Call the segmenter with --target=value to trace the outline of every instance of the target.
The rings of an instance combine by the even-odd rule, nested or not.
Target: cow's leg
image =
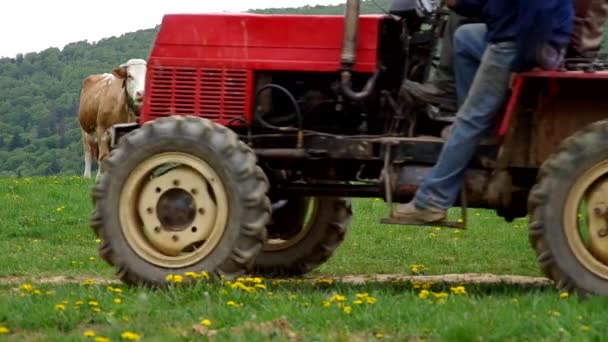
[[[90,143],[88,135],[85,131],[81,129],[82,138],[84,154],[84,163],[85,161],[83,177],[86,178],[91,178],[92,158],[91,143]]]
[[[97,178],[104,172],[103,167],[103,160],[109,156],[109,138],[110,134],[102,129],[98,129],[97,131],[99,151],[98,154],[98,169]]]

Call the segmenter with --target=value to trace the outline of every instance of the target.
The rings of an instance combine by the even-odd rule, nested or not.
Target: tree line
[[[21,177],[58,174],[79,175],[83,170],[83,155],[81,139],[77,116],[78,101],[81,85],[85,77],[91,74],[109,72],[118,65],[132,58],[146,58],[159,27],[127,33],[95,42],[82,41],[69,44],[62,49],[50,48],[38,53],[20,54],[13,58],[0,58],[0,142],[0,177],[13,176]],[[299,14],[344,14],[344,4],[333,6],[307,6],[295,8],[250,10],[254,13]],[[391,0],[362,1],[361,13],[380,13],[389,7]]]

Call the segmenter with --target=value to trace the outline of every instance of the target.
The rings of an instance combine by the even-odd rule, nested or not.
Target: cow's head
[[[131,103],[135,106],[134,110],[137,110],[141,104],[143,100],[145,89],[146,67],[146,61],[142,59],[132,59],[112,70],[112,74],[117,77],[123,80],[123,86],[127,92],[128,100]]]

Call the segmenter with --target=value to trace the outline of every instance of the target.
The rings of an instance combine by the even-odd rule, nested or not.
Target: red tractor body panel
[[[159,117],[173,114],[202,116],[223,124],[236,125],[236,118],[250,118],[253,89],[253,76],[255,71],[336,72],[340,69],[344,16],[265,15],[245,14],[205,14],[187,15],[165,15],[149,56],[146,89],[147,94],[142,110],[141,119],[142,123]],[[363,73],[373,73],[377,66],[379,23],[383,16],[361,16],[357,49],[357,60],[353,71]]]

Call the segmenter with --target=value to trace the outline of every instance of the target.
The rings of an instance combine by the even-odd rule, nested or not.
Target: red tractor
[[[107,170],[95,186],[92,226],[102,241],[99,254],[115,267],[119,278],[132,285],[162,285],[168,275],[207,271],[210,275],[232,277],[250,272],[266,275],[303,275],[326,261],[343,240],[352,214],[350,197],[385,199],[390,214],[382,223],[401,223],[391,218],[393,204],[410,201],[421,179],[436,161],[443,143],[441,132],[449,123],[436,118],[424,104],[413,103],[399,91],[404,80],[424,81],[430,71],[444,16],[440,11],[428,11],[423,0],[400,1],[401,9],[386,15],[359,15],[359,0],[348,0],[345,16],[260,15],[242,14],[166,15],[148,58],[146,97],[137,123],[112,127],[112,153],[105,163]],[[519,74],[492,137],[483,142],[468,170],[459,207],[492,209],[508,221],[529,215],[529,237],[543,271],[562,289],[602,295],[608,294],[608,105],[603,97],[608,78],[601,65],[581,61],[581,70]],[[467,222],[463,224],[444,223],[461,229]]]

